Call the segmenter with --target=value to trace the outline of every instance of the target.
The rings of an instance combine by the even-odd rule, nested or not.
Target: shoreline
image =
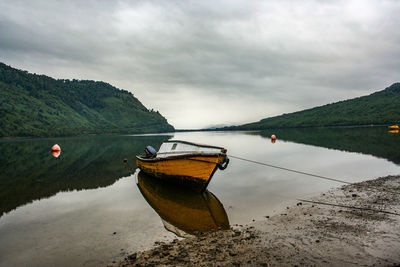
[[[382,177],[333,189],[316,197],[300,202],[273,216],[265,216],[264,220],[251,223],[244,227],[234,227],[229,230],[207,233],[202,235],[169,242],[156,242],[154,248],[145,251],[133,253],[118,263],[113,263],[114,266],[141,266],[145,265],[180,266],[243,266],[314,265],[344,266],[355,265],[353,266],[365,265],[392,266],[400,264],[400,175]]]
[[[43,139],[66,138],[80,137],[91,136],[120,136],[118,135],[127,136],[125,135],[132,136],[159,135],[184,132],[230,132],[228,131],[237,132],[255,132],[275,130],[294,129],[304,129],[335,128],[363,128],[386,127],[390,126],[386,124],[367,124],[365,125],[342,125],[320,126],[294,127],[273,128],[253,129],[226,129],[222,128],[210,129],[179,129],[174,131],[162,132],[142,133],[138,132],[134,133],[93,133],[70,135],[46,136],[6,136],[0,137],[0,140],[8,140]],[[231,127],[237,127],[235,126],[228,126]]]

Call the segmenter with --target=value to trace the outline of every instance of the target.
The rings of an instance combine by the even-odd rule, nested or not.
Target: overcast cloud
[[[256,121],[268,117],[368,94],[399,81],[400,65],[400,1],[230,1],[32,1],[0,0],[0,61],[17,68],[58,78],[69,78],[101,80],[134,93],[147,107],[159,110],[175,128],[199,128],[215,125],[228,125]]]

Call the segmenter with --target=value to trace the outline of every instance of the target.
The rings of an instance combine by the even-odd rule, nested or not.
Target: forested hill
[[[273,128],[311,127],[330,126],[344,126],[367,125],[386,125],[400,122],[400,83],[396,83],[385,89],[366,96],[338,102],[301,111],[264,119],[258,122],[246,124],[240,126],[228,127],[223,129],[236,130],[255,130]]]
[[[56,79],[43,75],[31,74],[25,71],[15,69],[0,62],[0,137],[34,136],[38,137],[47,136],[64,136],[90,134],[133,133],[140,133],[173,131],[174,129],[160,113],[148,109],[130,92],[118,89],[104,82],[81,80],[72,80]]]

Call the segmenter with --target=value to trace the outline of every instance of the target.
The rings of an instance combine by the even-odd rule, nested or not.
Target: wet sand
[[[264,221],[258,221],[246,226],[234,226],[229,230],[204,234],[200,236],[180,240],[176,239],[169,243],[156,242],[154,249],[132,254],[127,257],[121,262],[112,264],[122,266],[177,266],[274,266],[317,265],[342,266],[361,265],[394,266],[400,264],[400,176],[388,176],[365,182],[344,186],[308,200],[313,202],[300,201],[280,214],[272,216],[266,216]]]

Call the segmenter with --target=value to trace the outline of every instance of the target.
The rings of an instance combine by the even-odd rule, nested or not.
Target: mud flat
[[[157,242],[155,247],[150,250],[131,254],[122,261],[114,264],[121,266],[225,266],[293,266],[297,265],[356,266],[362,265],[395,266],[400,264],[400,176],[389,176],[341,187],[306,201],[300,201],[295,205],[286,209],[283,213],[270,217],[266,214],[265,220],[255,222],[246,227],[234,226],[229,230],[204,234],[197,237],[181,239],[176,239],[169,243]]]

